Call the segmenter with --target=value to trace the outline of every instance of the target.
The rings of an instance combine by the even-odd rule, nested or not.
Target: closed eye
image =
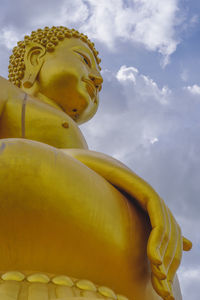
[[[85,63],[86,64],[91,68],[91,62],[87,56],[82,53],[79,52],[75,50],[73,51],[80,55]]]
[[[85,57],[83,58],[85,63],[88,65],[89,65],[89,62],[88,61]]]

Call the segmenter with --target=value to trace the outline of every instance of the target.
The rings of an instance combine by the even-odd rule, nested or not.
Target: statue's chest
[[[37,141],[42,142],[48,144],[57,148],[87,148],[87,145],[83,136],[81,132],[78,127],[72,119],[64,113],[57,110],[48,105],[24,97],[24,99],[17,99],[8,101],[6,105],[0,121],[0,138],[23,138]]]

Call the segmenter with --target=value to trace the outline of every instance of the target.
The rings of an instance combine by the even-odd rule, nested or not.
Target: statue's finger
[[[169,284],[166,279],[164,280],[160,280],[155,276],[152,274],[152,284],[155,290],[163,299],[167,299],[167,297],[172,297],[173,300],[175,300],[172,294],[172,292]]]
[[[160,265],[162,262],[162,258],[160,254],[160,246],[162,243],[166,228],[166,218],[163,209],[163,204],[160,200],[160,198],[156,200],[158,201],[151,201],[151,199],[147,205],[147,210],[149,215],[152,228],[152,230],[149,237],[147,248],[147,253],[149,258],[152,263]]]
[[[172,283],[177,270],[180,264],[182,256],[182,249],[183,249],[182,245],[182,241],[181,230],[179,226],[177,226],[178,234],[177,244],[175,254],[173,259],[169,267],[167,277],[168,281]]]
[[[166,270],[164,262],[166,248],[167,250],[169,246],[169,242],[171,231],[171,219],[166,206],[164,204],[163,209],[166,226],[165,227],[164,234],[160,247],[160,251],[159,251],[161,255],[163,263],[160,265],[151,263],[151,269],[153,273],[158,279],[162,280],[167,278],[167,270]],[[170,257],[171,259],[172,261],[172,257]],[[171,262],[170,260],[169,264]],[[168,264],[167,265],[168,267]]]
[[[163,280],[167,278],[167,277],[166,273],[167,274],[164,264],[158,265],[152,264],[151,262],[151,268],[153,275],[155,275],[159,280]]]
[[[149,259],[153,264],[157,265],[161,265],[162,263],[162,258],[160,254],[159,247],[158,249],[160,242],[161,244],[163,233],[163,229],[158,226],[153,228],[150,234],[147,246],[147,254]]]
[[[175,220],[172,214],[168,208],[167,209],[168,217],[170,221],[171,227],[171,232],[167,247],[164,254],[163,255],[163,263],[167,273],[173,260],[176,253],[177,245],[179,238],[179,232],[178,225]]]
[[[184,237],[182,237],[183,239],[183,250],[186,251],[190,251],[192,247],[192,242],[191,241]]]
[[[171,238],[171,220],[168,207],[167,207],[162,199],[161,200],[163,204],[163,208],[162,206],[163,212],[163,216],[165,220],[165,226],[164,230],[163,237],[162,241],[160,245],[160,251],[161,257],[164,257],[166,250],[168,246],[169,242]]]

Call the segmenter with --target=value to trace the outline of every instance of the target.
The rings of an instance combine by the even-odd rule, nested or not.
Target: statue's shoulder
[[[12,106],[17,104],[17,103],[21,105],[21,104],[23,100],[24,94],[23,90],[17,87],[6,79],[1,76],[0,77],[0,116],[6,106],[7,108],[9,103]]]
[[[6,101],[10,98],[18,96],[22,94],[23,92],[22,90],[14,85],[6,79],[1,76],[0,77],[0,103],[2,103]]]
[[[10,82],[1,76],[0,77],[0,115],[2,111],[7,100],[8,100],[9,96],[10,84],[11,86]]]
[[[8,96],[8,92],[10,85],[9,81],[4,78],[1,75],[0,77],[0,103],[1,103],[7,100]]]
[[[10,82],[6,79],[4,77],[0,76],[0,93],[1,93],[0,95],[3,95],[4,90],[6,92],[7,90],[7,93],[10,89],[14,88],[12,89],[16,89],[16,87]]]

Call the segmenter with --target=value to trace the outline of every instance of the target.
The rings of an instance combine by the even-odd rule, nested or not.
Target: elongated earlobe
[[[44,60],[44,56],[46,52],[46,48],[41,45],[36,43],[31,42],[26,48],[25,56],[24,58],[25,66],[26,68],[24,77],[22,81],[22,84],[24,88],[31,88],[33,85],[36,79],[43,64]]]

